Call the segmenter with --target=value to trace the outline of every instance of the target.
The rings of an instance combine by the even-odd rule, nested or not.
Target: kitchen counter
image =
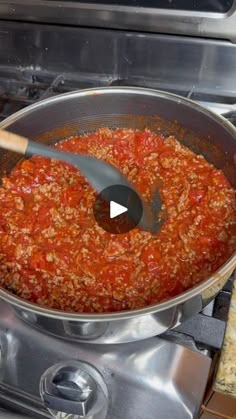
[[[233,285],[233,290],[232,294],[231,301],[225,335],[224,342],[221,354],[218,369],[214,386],[214,390],[236,397],[236,363],[235,359],[236,349],[236,279]]]

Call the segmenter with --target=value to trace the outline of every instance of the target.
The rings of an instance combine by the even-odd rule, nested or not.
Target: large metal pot
[[[1,128],[8,128],[12,131],[29,137],[29,138],[49,144],[74,134],[97,129],[103,126],[114,127],[133,127],[141,129],[148,127],[153,130],[159,129],[167,134],[174,134],[177,138],[181,137],[182,141],[194,151],[202,154],[217,167],[222,169],[232,185],[236,186],[235,168],[236,146],[236,130],[229,122],[189,100],[170,94],[152,90],[132,88],[118,88],[114,87],[85,90],[70,93],[51,98],[29,107],[8,118],[1,124]],[[0,298],[4,299],[22,317],[36,326],[46,331],[68,339],[98,343],[112,343],[125,342],[143,339],[162,333],[200,311],[220,290],[232,273],[236,265],[236,255],[233,256],[213,275],[197,286],[180,295],[158,304],[141,309],[105,314],[73,314],[41,307],[19,298],[2,289],[0,291]],[[0,175],[10,170],[20,157],[13,153],[1,151],[0,160]]]

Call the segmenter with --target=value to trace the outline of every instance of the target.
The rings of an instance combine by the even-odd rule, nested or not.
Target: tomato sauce
[[[205,279],[220,267],[232,254],[236,248],[235,233],[235,194],[224,174],[206,161],[203,156],[194,154],[173,137],[165,138],[148,130],[119,129],[113,130],[105,128],[93,133],[71,138],[56,145],[60,149],[76,153],[80,152],[98,157],[118,167],[136,187],[146,200],[150,199],[156,187],[160,190],[167,218],[160,231],[155,235],[137,228],[125,234],[113,235],[103,230],[96,222],[93,215],[93,209],[96,193],[76,168],[58,161],[37,157],[21,161],[3,181],[0,191],[0,285],[18,296],[40,305],[72,312],[110,312],[141,308],[167,299],[184,291]]]

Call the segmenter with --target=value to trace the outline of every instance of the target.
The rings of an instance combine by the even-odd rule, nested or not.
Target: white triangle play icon
[[[128,208],[119,204],[118,203],[114,201],[110,201],[110,218],[112,219],[128,211]]]

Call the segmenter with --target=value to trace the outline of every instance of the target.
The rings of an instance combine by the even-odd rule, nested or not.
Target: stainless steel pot
[[[85,90],[74,92],[58,96],[41,102],[27,108],[6,119],[0,126],[38,141],[49,144],[79,132],[90,131],[106,126],[111,127],[130,127],[142,129],[147,127],[153,130],[160,130],[168,135],[173,134],[194,151],[202,154],[217,167],[222,169],[232,185],[236,187],[235,167],[236,155],[236,129],[229,122],[189,100],[170,94],[158,91],[136,88],[118,88],[114,87]],[[94,343],[117,343],[138,340],[157,335],[177,325],[181,322],[200,311],[220,290],[232,273],[236,265],[235,253],[216,273],[197,286],[180,295],[161,303],[141,309],[105,314],[80,314],[68,313],[39,306],[19,298],[2,289],[0,291],[0,298],[4,299],[22,317],[33,325],[63,338]],[[19,159],[15,154],[1,151],[0,162],[0,175],[12,168]]]

